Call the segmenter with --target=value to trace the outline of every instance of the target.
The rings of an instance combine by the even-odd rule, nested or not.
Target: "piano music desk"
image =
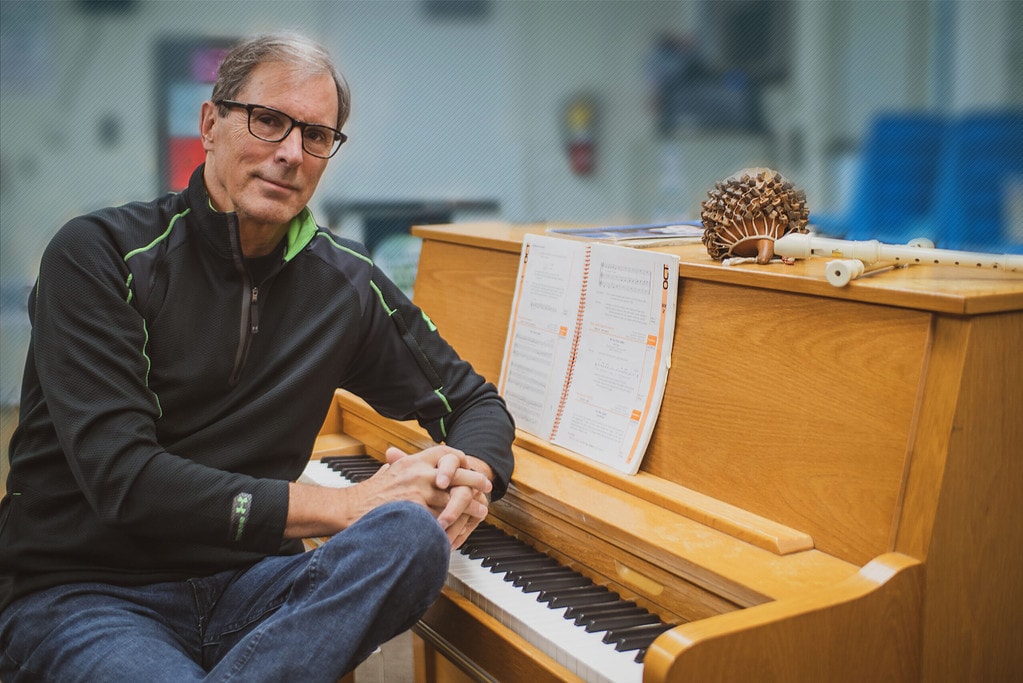
[[[1023,476],[1023,275],[914,265],[833,288],[823,276],[824,260],[726,267],[711,260],[701,244],[663,248],[681,255],[678,311],[672,360],[661,413],[639,474],[627,476],[520,432],[515,447],[517,464],[509,494],[491,508],[491,522],[679,626],[660,636],[645,654],[644,682],[696,680],[1005,680],[1023,668],[1023,570],[1023,523],[1019,523]],[[413,228],[423,242],[414,296],[450,343],[493,381],[499,374],[522,236],[545,227],[486,223]],[[571,672],[462,596],[448,588],[416,629],[416,670],[421,681],[486,680],[516,681],[573,680]],[[357,399],[340,391],[322,438],[353,438],[379,459],[387,445],[422,446],[425,434],[415,425],[384,420]]]

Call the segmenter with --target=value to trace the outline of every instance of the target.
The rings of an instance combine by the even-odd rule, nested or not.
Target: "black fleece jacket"
[[[33,328],[22,392],[20,422],[11,442],[11,470],[0,512],[0,606],[29,591],[67,582],[86,581],[139,584],[198,576],[252,563],[267,554],[300,552],[301,543],[283,541],[289,482],[301,474],[336,388],[350,389],[387,417],[418,420],[434,438],[487,461],[496,473],[494,499],[501,497],[512,473],[513,424],[496,389],[455,354],[430,321],[373,263],[364,247],[316,226],[307,209],[294,220],[277,258],[256,282],[241,255],[236,216],[212,210],[199,167],[184,192],[78,217],[62,227],[45,251],[29,305]]]

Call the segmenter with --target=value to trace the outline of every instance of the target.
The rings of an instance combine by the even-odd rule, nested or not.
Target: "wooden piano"
[[[636,674],[644,681],[999,681],[1023,671],[1023,275],[914,265],[833,288],[823,276],[824,261],[726,267],[712,261],[700,243],[665,248],[681,255],[678,312],[672,363],[660,416],[640,473],[629,477],[519,432],[515,447],[516,469],[508,495],[492,507],[489,522],[675,625],[652,642]],[[414,297],[459,352],[492,380],[499,374],[522,236],[544,227],[489,224],[415,227],[423,242]],[[451,587],[415,629],[416,676],[422,681],[538,681],[580,679],[571,654],[553,653]],[[422,446],[426,436],[415,424],[384,420],[354,397],[339,391],[313,457],[360,448],[379,459],[388,444],[411,448]]]

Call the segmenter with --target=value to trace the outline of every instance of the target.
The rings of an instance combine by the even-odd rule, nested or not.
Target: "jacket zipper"
[[[228,384],[233,387],[237,385],[249,351],[252,336],[258,333],[258,302],[259,288],[251,283],[242,255],[236,217],[232,216],[229,219],[229,232],[233,261],[242,278],[242,296],[240,314],[239,342],[237,350],[233,369]]]

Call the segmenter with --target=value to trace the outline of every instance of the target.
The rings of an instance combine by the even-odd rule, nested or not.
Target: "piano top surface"
[[[965,315],[1023,310],[1023,274],[981,268],[916,265],[864,276],[841,288],[827,282],[824,271],[828,259],[814,258],[787,264],[776,261],[766,265],[748,264],[726,266],[712,259],[701,242],[654,248],[680,256],[680,277],[737,285],[911,308],[938,313]],[[548,227],[566,227],[552,224],[514,224],[502,222],[484,222],[459,224],[414,226],[413,235],[423,238],[517,253],[526,234],[544,234]]]

